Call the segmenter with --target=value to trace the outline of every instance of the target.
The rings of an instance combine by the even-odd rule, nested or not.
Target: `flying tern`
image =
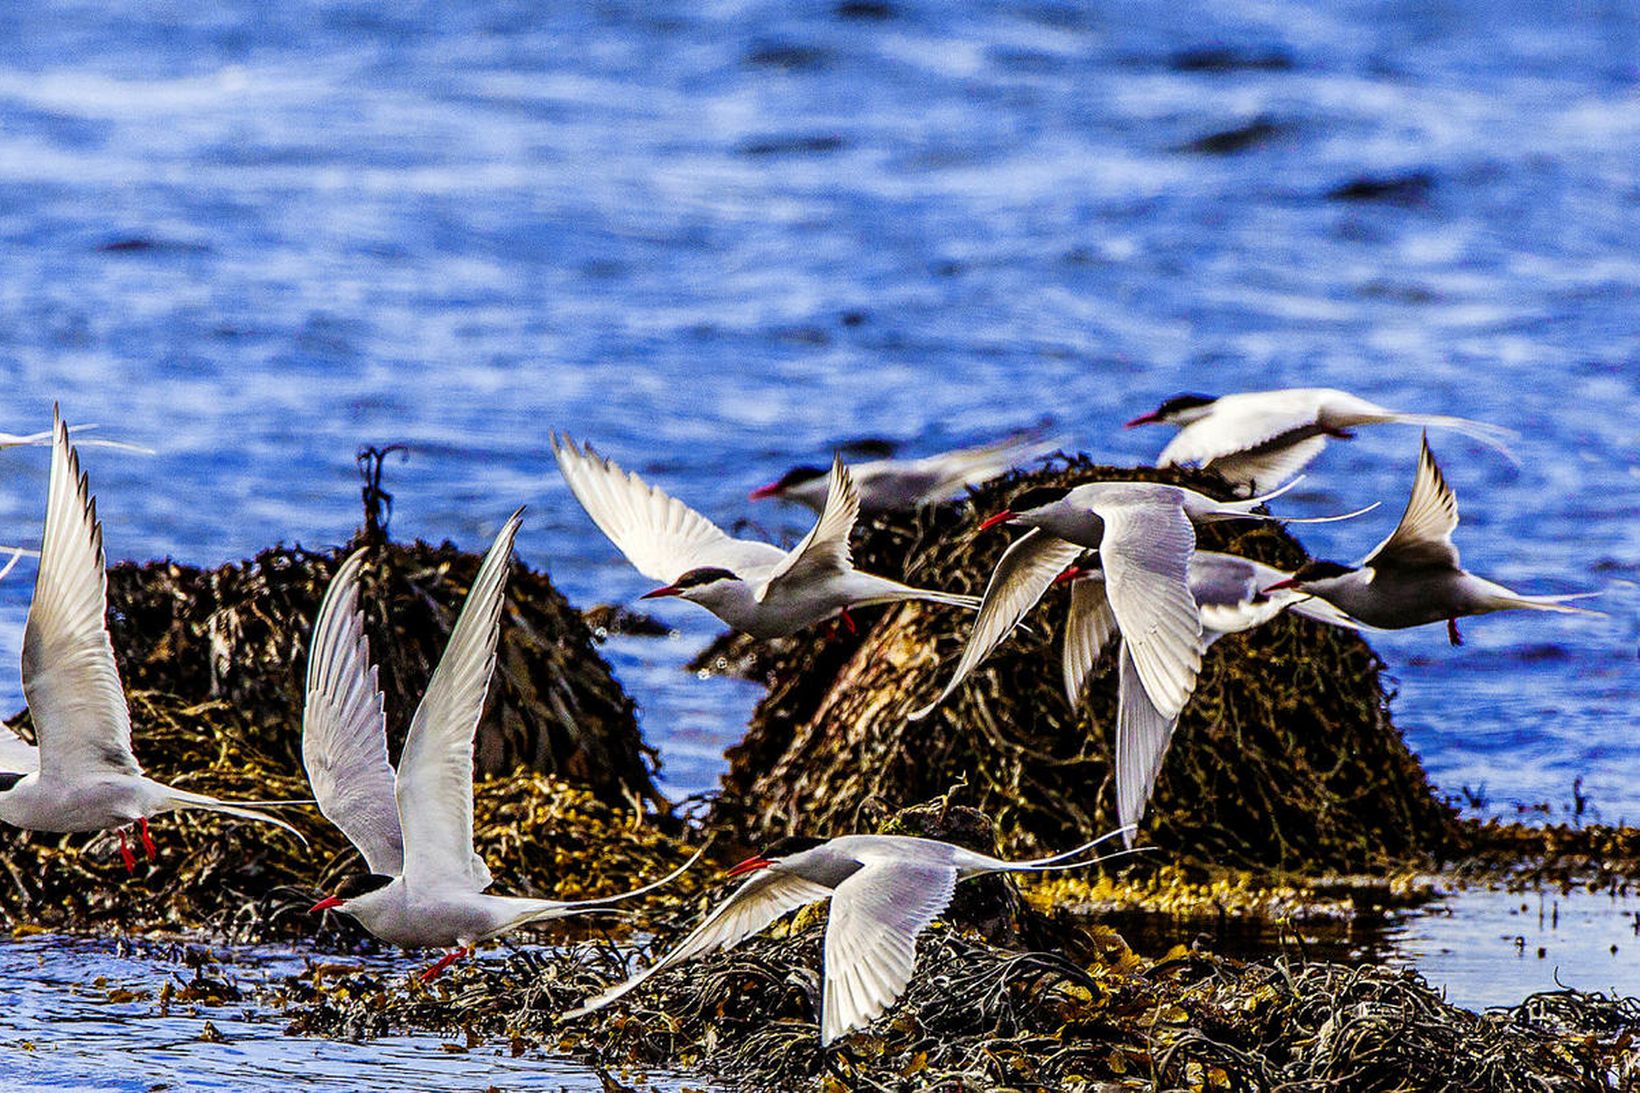
[[[1063,445],[1058,439],[1046,440],[1024,432],[987,445],[949,451],[916,459],[887,459],[854,464],[848,469],[860,496],[860,511],[867,515],[909,509],[944,500],[966,489],[994,479],[1012,468],[1046,456]],[[775,481],[750,492],[749,499],[776,498],[805,505],[816,512],[823,512],[829,492],[828,470],[812,464],[793,467]]]
[[[248,806],[265,802],[234,803],[166,785],[144,775],[132,751],[130,717],[106,624],[106,577],[101,524],[67,426],[54,408],[53,443],[46,514],[36,584],[25,627],[21,667],[22,685],[38,742],[35,748],[8,731],[0,732],[0,821],[25,829],[56,832],[117,831],[127,870],[136,866],[123,829],[135,823],[148,858],[156,856],[147,821],[163,813],[184,809],[208,810],[277,826],[300,836],[288,823]]]
[[[1203,649],[1202,618],[1189,581],[1189,559],[1195,547],[1195,524],[1241,519],[1319,522],[1352,516],[1294,519],[1258,513],[1253,510],[1286,490],[1238,501],[1219,501],[1187,488],[1159,483],[1117,481],[1089,483],[1069,489],[1032,488],[1015,497],[1010,507],[981,523],[981,530],[1007,522],[1029,528],[1002,556],[989,581],[972,631],[949,683],[935,701],[909,715],[913,721],[929,715],[1012,630],[1064,570],[1086,550],[1099,551],[1112,618],[1126,639],[1125,647],[1147,695],[1163,717],[1176,719],[1194,687]]]
[[[369,873],[349,878],[337,893],[314,904],[312,912],[335,908],[351,916],[377,937],[404,948],[442,947],[451,950],[422,974],[425,982],[483,942],[533,922],[599,910],[674,880],[695,859],[659,882],[614,897],[573,902],[488,895],[491,873],[473,846],[473,741],[493,668],[505,583],[521,510],[505,523],[481,564],[443,656],[414,715],[396,773],[388,761],[384,704],[358,608],[359,576],[366,550],[355,551],[339,568],[320,607],[309,652],[302,744],[304,765],[320,809],[361,852]]]
[[[937,840],[892,835],[850,835],[825,840],[789,836],[727,871],[730,877],[752,874],[674,949],[651,966],[562,1016],[568,1021],[607,1006],[661,972],[692,959],[732,947],[790,911],[830,898],[831,902],[824,946],[824,982],[820,1024],[822,1046],[870,1023],[903,994],[914,969],[916,938],[949,906],[957,881],[994,873],[1038,872],[1086,866],[1111,857],[1074,860],[1115,835],[1115,831],[1060,855],[1013,863]]]
[[[1203,652],[1223,636],[1256,628],[1287,610],[1327,625],[1355,629],[1355,621],[1333,605],[1293,590],[1264,591],[1265,587],[1292,576],[1286,572],[1236,555],[1198,550],[1189,559],[1189,586],[1201,614]],[[1125,642],[1118,644],[1118,697],[1114,759],[1118,822],[1130,833],[1143,815],[1179,719],[1161,715],[1140,681]],[[1071,601],[1066,620],[1062,654],[1063,681],[1068,700],[1075,706],[1102,651],[1118,630],[1101,571],[1070,567],[1056,580],[1071,581]]]
[[[1422,441],[1418,468],[1407,506],[1395,530],[1354,567],[1328,561],[1311,561],[1290,577],[1268,585],[1266,591],[1292,589],[1325,600],[1366,625],[1386,629],[1402,629],[1446,620],[1451,645],[1462,644],[1456,620],[1462,617],[1518,609],[1598,615],[1602,612],[1570,606],[1565,602],[1599,594],[1594,592],[1554,595],[1524,595],[1463,570],[1452,536],[1459,522],[1458,504],[1428,445],[1426,433]]]
[[[972,609],[979,605],[975,597],[913,587],[857,570],[853,565],[848,541],[859,512],[859,496],[841,459],[833,459],[825,508],[809,533],[790,552],[760,541],[733,538],[697,512],[591,449],[566,437],[553,436],[552,443],[563,477],[591,518],[642,575],[667,583],[642,598],[676,596],[703,606],[733,628],[762,639],[787,636],[814,623],[840,616],[852,625],[846,612],[853,607],[916,599]]]
[[[1186,393],[1166,400],[1157,409],[1125,423],[1128,428],[1148,424],[1172,424],[1180,429],[1159,455],[1156,466],[1192,465],[1212,470],[1246,491],[1275,488],[1297,474],[1323,450],[1329,438],[1350,439],[1356,426],[1387,423],[1445,427],[1489,444],[1513,459],[1505,443],[1515,435],[1509,429],[1453,416],[1399,412],[1339,390],[1328,388],[1289,388],[1233,394],[1219,397]]]

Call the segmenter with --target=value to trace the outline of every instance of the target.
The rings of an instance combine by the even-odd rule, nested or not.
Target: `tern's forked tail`
[[[518,928],[529,923],[589,913],[609,909],[618,904],[656,890],[672,882],[694,865],[710,846],[710,839],[686,862],[663,877],[633,890],[610,896],[578,901],[520,900],[521,904],[532,905],[520,908],[519,914],[507,922],[498,933]]]
[[[217,812],[252,821],[270,824],[290,832],[304,846],[308,845],[304,836],[291,824],[272,815],[242,804],[226,802],[213,797],[167,786],[163,787],[165,795],[162,811],[193,809]],[[277,802],[282,804],[296,802]]]

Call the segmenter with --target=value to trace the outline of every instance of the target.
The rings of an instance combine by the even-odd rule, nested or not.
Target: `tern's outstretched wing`
[[[860,497],[840,456],[836,454],[830,473],[825,505],[815,524],[804,538],[784,556],[754,592],[757,602],[765,600],[771,588],[782,580],[803,584],[831,574],[845,572],[852,567],[849,539],[860,512]]]
[[[1074,706],[1079,702],[1088,677],[1106,645],[1118,630],[1105,590],[1103,571],[1083,575],[1072,584],[1070,605],[1066,619],[1062,653],[1063,682],[1068,701]]]
[[[594,451],[589,444],[579,448],[571,438],[553,436],[552,445],[563,477],[590,517],[639,572],[655,581],[670,582],[689,570],[705,566],[723,567],[744,578],[746,569],[763,569],[780,563],[785,553],[771,544],[733,538],[695,510]]]
[[[1445,481],[1428,445],[1426,431],[1422,441],[1418,468],[1409,501],[1397,527],[1362,563],[1377,569],[1440,567],[1460,568],[1458,552],[1451,538],[1458,525],[1459,513],[1455,495]]]
[[[384,705],[376,666],[372,664],[358,601],[358,578],[367,551],[361,548],[346,559],[335,574],[321,604],[309,645],[302,741],[303,762],[320,811],[359,849],[372,873],[394,877],[403,871],[403,845],[395,794],[395,773],[388,759]]]
[[[864,866],[839,884],[834,894],[825,939],[821,1045],[828,1044],[851,1030],[869,1024],[902,994],[914,970],[916,938],[950,903],[959,872],[955,866],[869,859]]]
[[[649,967],[562,1015],[566,1021],[592,1012],[618,999],[662,971],[697,957],[732,947],[790,911],[831,896],[831,889],[779,869],[765,869],[748,879],[675,948]]]
[[[1024,615],[1037,603],[1059,574],[1083,552],[1082,547],[1033,528],[1014,542],[1002,556],[988,583],[973,629],[951,678],[942,692],[932,703],[908,715],[913,721],[925,717],[959,687],[965,679],[1013,629]]]
[[[141,771],[131,749],[130,719],[106,625],[106,577],[101,528],[92,496],[61,416],[54,411],[53,445],[46,516],[37,579],[25,629],[22,658],[22,684],[40,747],[40,767],[55,776],[79,781],[103,772],[134,776]]]
[[[513,542],[521,522],[521,509],[508,519],[482,561],[443,656],[413,717],[400,760],[395,792],[404,845],[404,876],[408,884],[422,886],[455,885],[480,891],[490,884],[490,873],[473,848],[473,743],[493,668]]]

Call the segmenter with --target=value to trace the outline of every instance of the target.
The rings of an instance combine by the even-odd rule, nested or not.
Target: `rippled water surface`
[[[218,563],[280,540],[322,545],[345,540],[357,520],[356,446],[402,441],[410,456],[389,466],[397,532],[480,545],[517,503],[530,505],[520,549],[580,603],[629,599],[646,587],[586,520],[557,477],[544,441],[551,427],[586,437],[726,524],[748,516],[774,536],[801,532],[797,514],[745,503],[746,490],[850,437],[887,437],[916,455],[1051,418],[1078,446],[1116,462],[1153,457],[1164,436],[1117,426],[1173,392],[1330,383],[1406,409],[1465,414],[1519,429],[1519,468],[1457,436],[1432,438],[1463,504],[1465,563],[1530,592],[1600,588],[1607,619],[1514,615],[1472,621],[1458,650],[1435,628],[1373,638],[1400,688],[1393,709],[1439,786],[1493,813],[1572,801],[1575,778],[1601,818],[1640,818],[1636,580],[1640,567],[1640,15],[1631,3],[1225,3],[1212,5],[844,3],[510,4],[221,3],[166,9],[120,1],[16,7],[0,37],[0,428],[27,432],[47,425],[51,403],[159,454],[85,451],[113,556]],[[677,670],[716,627],[686,605],[662,606],[680,637],[609,646],[678,795],[710,789],[757,691]],[[1313,511],[1384,500],[1369,518],[1301,530],[1315,552],[1353,558],[1389,530],[1411,480],[1417,434],[1384,427],[1329,450],[1295,500]],[[1,453],[0,526],[37,536],[46,453]],[[32,573],[0,583],[0,662],[14,664]],[[0,703],[22,704],[15,673],[6,673]]]

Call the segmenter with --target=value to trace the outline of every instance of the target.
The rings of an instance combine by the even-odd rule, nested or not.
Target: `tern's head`
[[[311,907],[309,913],[317,913],[327,909],[335,908],[346,912],[350,910],[348,904],[372,893],[379,891],[393,882],[395,878],[387,875],[370,873],[354,875],[345,879],[337,886],[335,893],[322,899]]]
[[[777,865],[783,860],[823,844],[827,840],[804,836],[787,836],[772,844],[761,853],[748,858],[730,869],[725,876],[734,877]]]
[[[690,570],[681,575],[671,584],[643,594],[644,599],[673,596],[708,605],[720,597],[733,585],[741,583],[741,578],[731,571],[720,567],[704,566]]]
[[[1292,589],[1305,592],[1325,591],[1339,578],[1345,577],[1356,571],[1351,567],[1331,561],[1313,560],[1300,567],[1288,578],[1265,587],[1262,591],[1266,593],[1283,589]]]
[[[1187,393],[1168,398],[1155,410],[1128,421],[1124,427],[1130,428],[1147,424],[1171,424],[1181,426],[1186,425],[1203,417],[1217,400],[1215,396]]]
[[[1038,526],[1043,518],[1057,505],[1064,500],[1068,490],[1064,488],[1046,487],[1033,487],[1023,491],[1011,499],[1007,508],[983,521],[979,529],[985,530],[1003,523],[1033,527]]]
[[[825,478],[829,472],[826,468],[810,465],[800,465],[789,470],[778,479],[754,490],[748,495],[751,500],[785,496],[797,487]]]

